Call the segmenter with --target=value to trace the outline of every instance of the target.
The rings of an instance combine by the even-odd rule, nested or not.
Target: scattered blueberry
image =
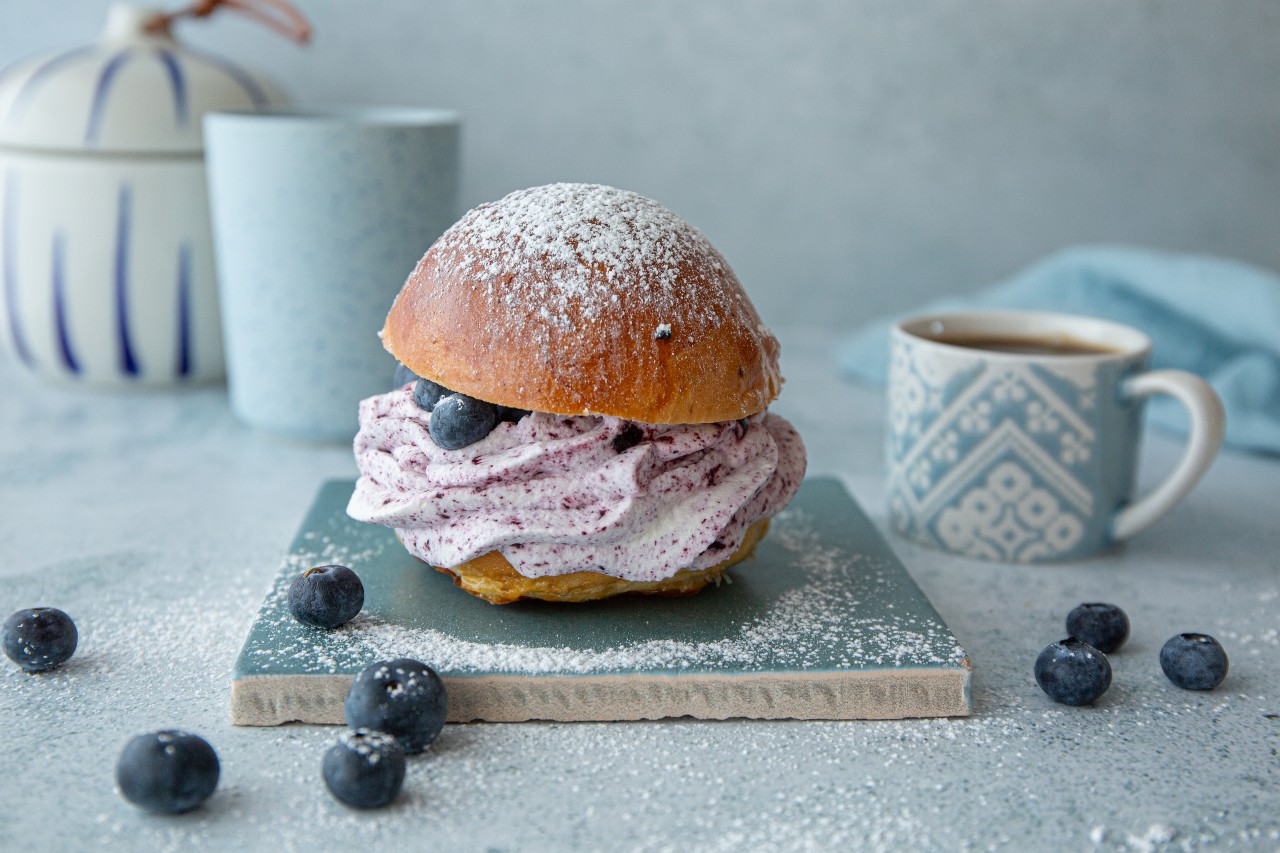
[[[116,766],[117,784],[121,794],[131,803],[148,811],[165,814],[176,814],[192,810],[205,801],[215,790],[219,776],[219,760],[209,743],[197,735],[171,730],[137,735],[125,746]]]
[[[446,450],[456,450],[479,441],[489,435],[497,424],[497,411],[493,404],[461,394],[452,394],[439,400],[432,411],[429,427],[430,436],[439,447]]]
[[[399,389],[408,384],[415,383],[419,380],[417,374],[401,363],[397,363],[393,377],[393,389]]]
[[[1105,654],[1111,654],[1123,644],[1129,635],[1130,625],[1127,615],[1123,610],[1115,605],[1106,603],[1085,603],[1077,606],[1067,615],[1066,628],[1068,635],[1075,637]]]
[[[447,713],[447,696],[441,679],[430,667],[416,660],[401,658],[374,664],[356,676],[344,702],[344,714],[348,726],[387,733],[395,737],[407,754],[419,753],[437,737],[443,726]]]
[[[1160,664],[1167,677],[1178,687],[1191,690],[1211,690],[1218,686],[1226,677],[1228,670],[1228,658],[1221,644],[1213,636],[1197,633],[1182,633],[1170,638],[1163,646],[1160,653]]]
[[[1049,645],[1039,655],[1034,666],[1034,674],[1037,682],[1047,695],[1056,702],[1069,705],[1082,705],[1091,703],[1103,694],[1110,686],[1112,679],[1111,667],[1105,655],[1086,643],[1074,637],[1069,637],[1059,642]]]
[[[309,569],[295,578],[288,589],[287,602],[290,611],[297,620],[308,625],[321,628],[335,628],[351,620],[360,612],[364,601],[364,590],[360,578],[348,567],[337,565],[327,565]]]
[[[524,417],[532,413],[528,410],[503,406],[496,406],[498,422],[508,422],[517,423]]]
[[[431,412],[439,401],[453,392],[430,380],[419,378],[415,384],[413,394],[416,404],[425,411]]]
[[[5,654],[27,672],[36,673],[52,670],[72,657],[77,647],[78,633],[74,623],[66,613],[56,608],[40,607],[17,611],[5,620],[3,627],[3,645]]]
[[[406,771],[404,750],[393,736],[379,732],[358,728],[342,732],[336,743],[326,752],[323,761],[323,779],[333,796],[348,806],[365,809],[383,807],[392,801],[400,790]]]
[[[612,440],[612,446],[615,452],[620,454],[640,444],[644,437],[644,433],[639,427],[634,424],[628,424],[625,428],[616,435]]]

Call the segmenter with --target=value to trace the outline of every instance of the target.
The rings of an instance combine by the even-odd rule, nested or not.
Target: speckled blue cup
[[[372,108],[208,114],[204,119],[208,179],[230,398],[233,411],[244,423],[289,437],[323,441],[349,441],[357,431],[357,402],[388,388],[395,363],[376,336],[401,285],[427,247],[456,220],[460,119],[454,112],[409,108]]]

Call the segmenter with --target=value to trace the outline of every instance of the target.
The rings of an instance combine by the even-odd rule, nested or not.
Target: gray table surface
[[[356,473],[348,448],[288,443],[244,428],[229,413],[224,388],[122,395],[49,389],[0,361],[0,611],[50,604],[70,611],[81,629],[81,650],[62,670],[36,678],[0,665],[0,849],[119,847],[134,849],[376,849],[390,845],[447,850],[636,849],[918,849],[1113,850],[1280,849],[1280,460],[1227,452],[1183,505],[1121,551],[1092,560],[1044,568],[989,564],[941,555],[891,536],[889,541],[973,658],[974,714],[972,718],[883,722],[704,722],[450,725],[428,755],[413,760],[400,802],[381,813],[352,813],[329,798],[320,779],[320,759],[336,731],[326,727],[235,728],[228,721],[229,673],[247,628],[320,481]],[[780,329],[788,384],[775,410],[793,419],[809,446],[811,472],[838,475],[883,530],[880,393],[839,380],[828,354],[834,337],[820,329]],[[220,788],[203,809],[179,818],[152,817],[133,810],[113,790],[114,759],[131,734],[162,727],[183,727],[207,736],[223,760]],[[1089,599],[1118,602],[1130,614],[1134,634],[1113,660],[1115,685],[1093,708],[1053,705],[1033,683],[1031,664],[1041,647],[1061,637],[1067,610]],[[1155,656],[1166,637],[1191,629],[1215,634],[1231,656],[1230,677],[1213,693],[1183,692],[1165,681]],[[1144,446],[1141,483],[1155,482],[1177,457],[1177,441],[1152,433]]]

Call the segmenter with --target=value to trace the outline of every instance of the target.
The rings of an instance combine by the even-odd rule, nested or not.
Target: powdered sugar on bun
[[[780,392],[777,341],[763,324],[728,264],[700,232],[658,203],[631,192],[590,184],[557,184],[518,191],[469,212],[431,247],[412,273],[390,312],[382,337],[387,348],[414,372],[456,391],[506,406],[569,415],[603,414],[648,423],[702,423],[737,419],[763,410]]]

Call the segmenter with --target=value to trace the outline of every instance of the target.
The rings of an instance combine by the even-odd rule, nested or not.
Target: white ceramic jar
[[[96,43],[23,61],[5,71],[0,81],[0,338],[17,362],[47,378],[104,387],[165,386],[221,378],[224,369],[201,133],[202,114],[213,109],[256,109],[280,101],[260,80],[224,59],[179,45],[168,33],[149,34],[143,26],[157,10],[119,4],[111,8],[103,37]]]

